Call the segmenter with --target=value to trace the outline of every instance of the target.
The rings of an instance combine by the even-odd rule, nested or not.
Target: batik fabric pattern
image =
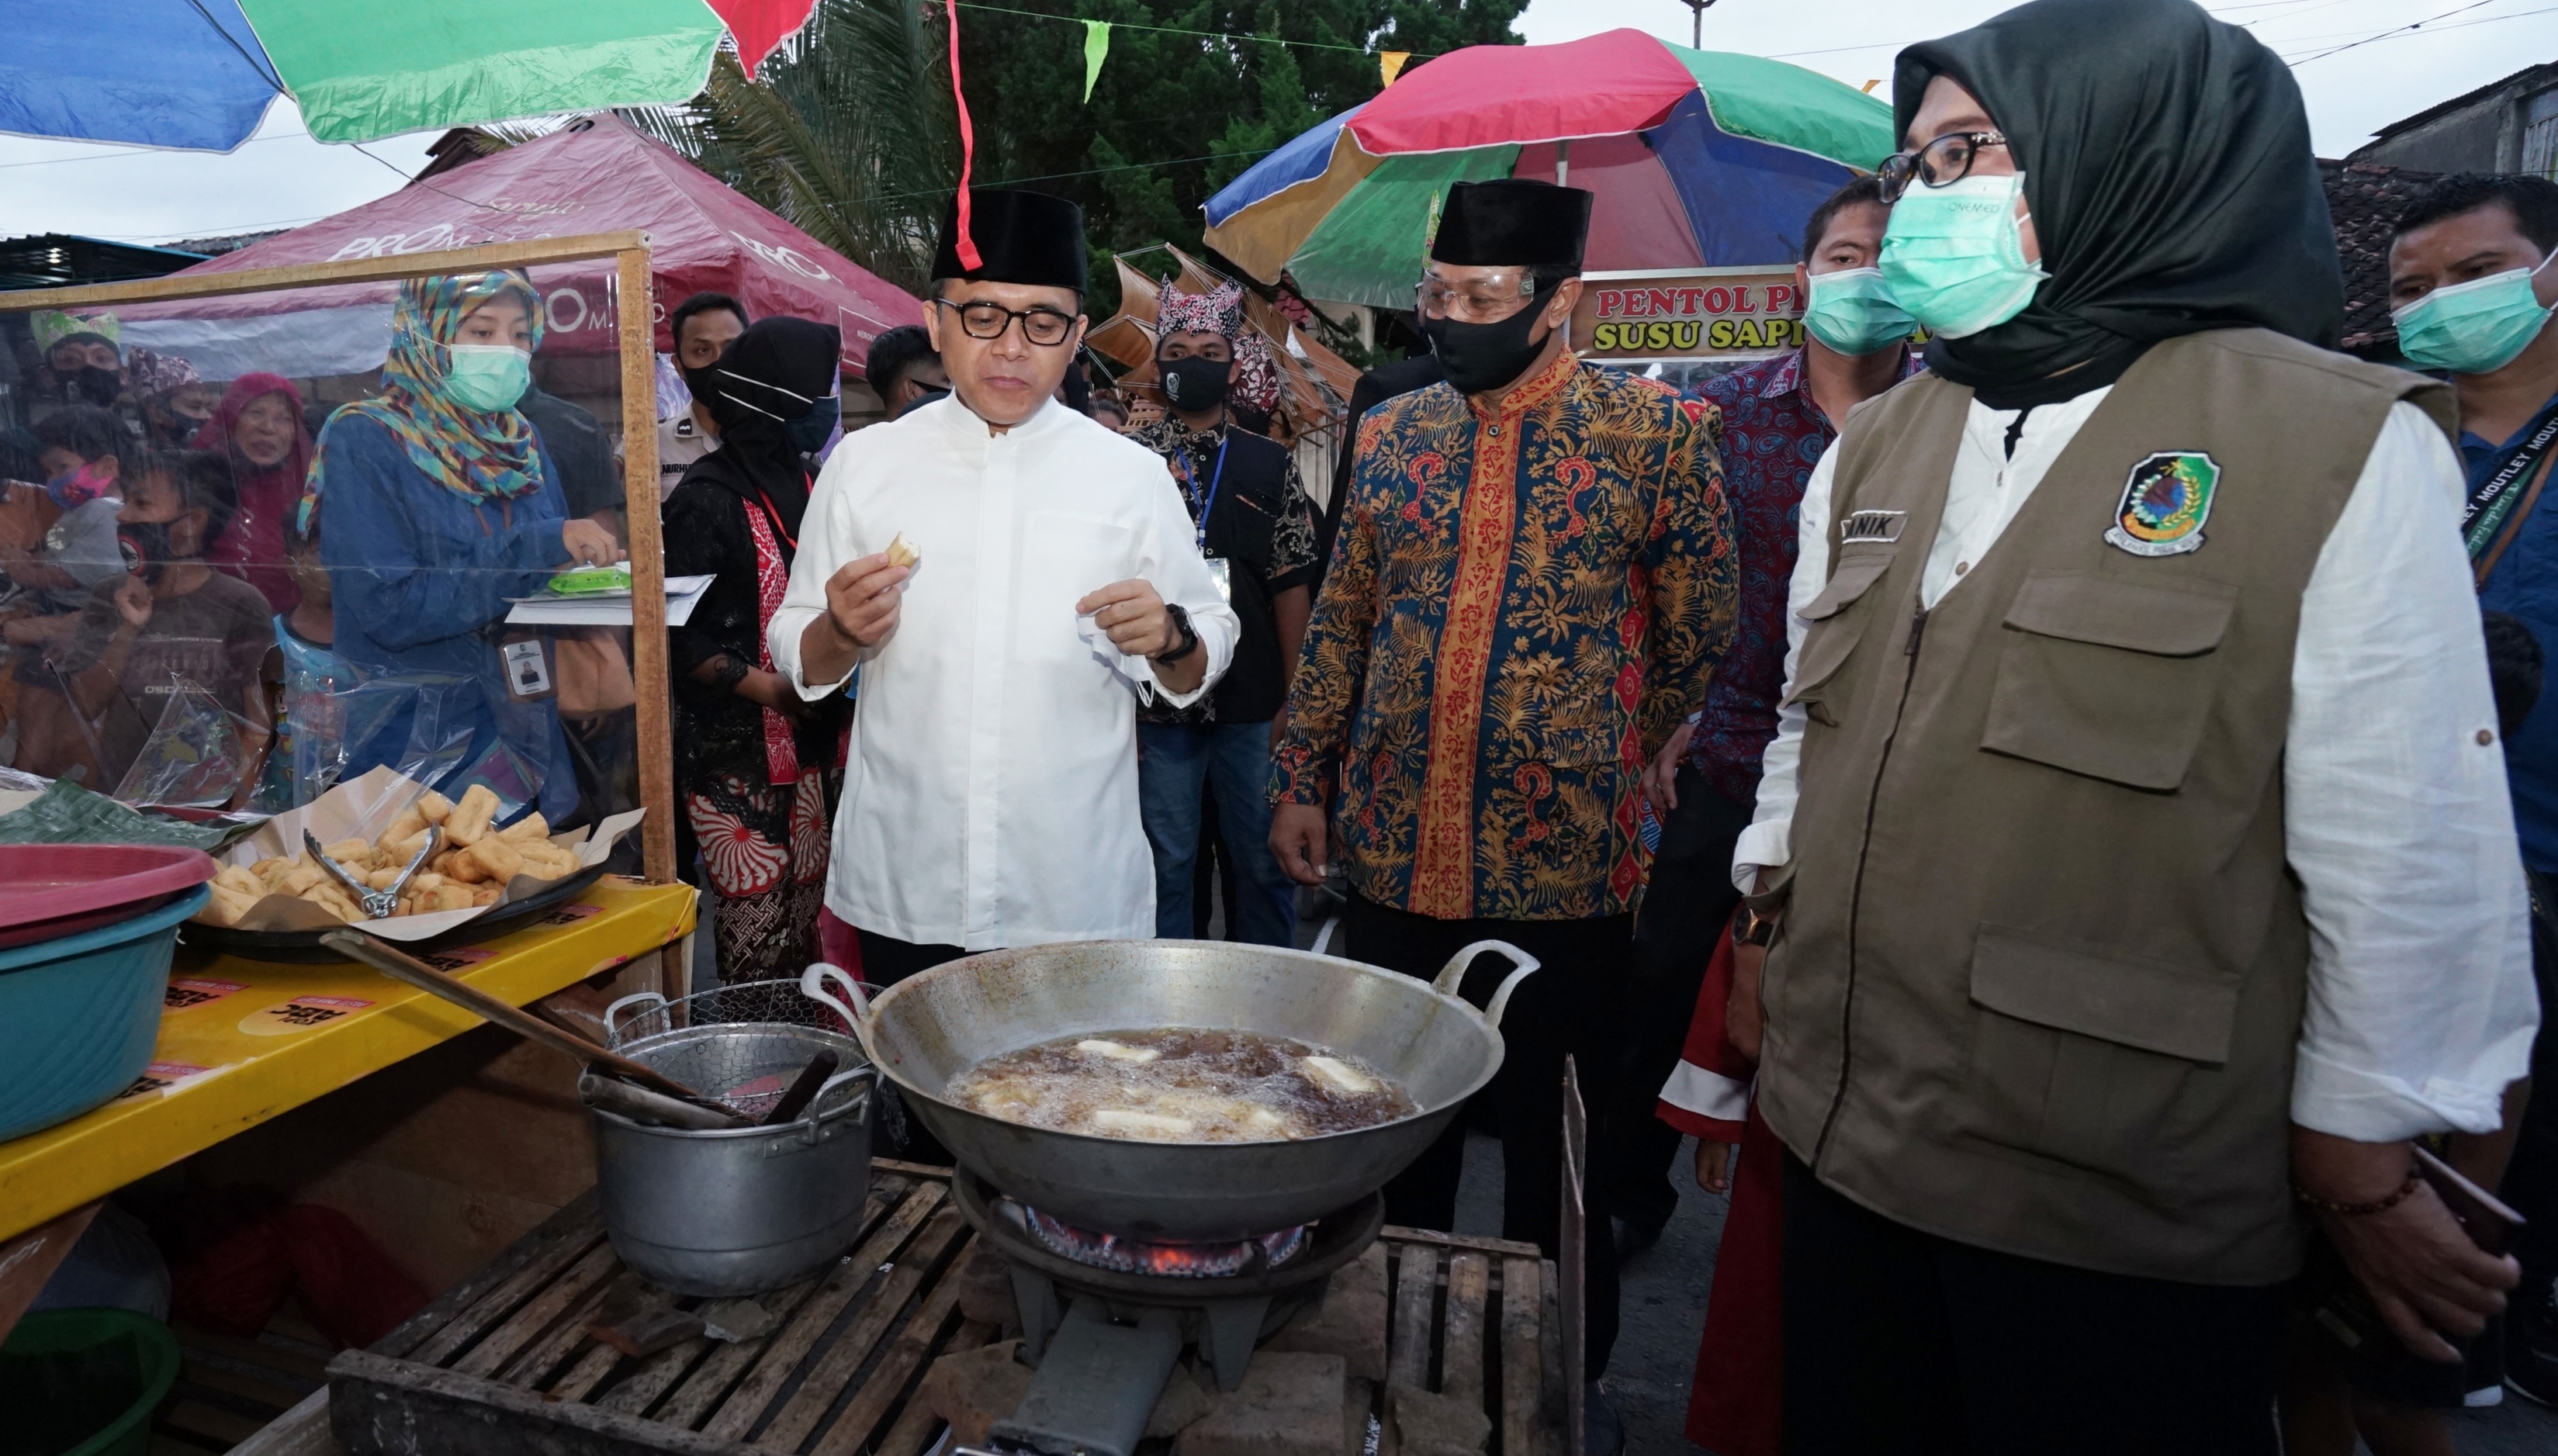
[[[1247,323],[1240,284],[1230,281],[1203,294],[1186,293],[1167,281],[1162,287],[1157,304],[1158,334],[1181,331],[1217,332],[1232,340],[1235,368],[1228,396],[1234,403],[1265,413],[1275,410],[1280,398],[1279,372],[1268,340]]]
[[[1797,531],[1800,502],[1815,466],[1837,435],[1812,398],[1803,370],[1802,348],[1738,368],[1704,382],[1697,391],[1721,416],[1721,456],[1736,537],[1738,568],[1737,615],[1733,643],[1714,672],[1689,746],[1689,758],[1715,791],[1740,804],[1754,803],[1765,750],[1776,734],[1786,648],[1785,602],[1798,552]],[[1902,379],[1924,369],[1922,358],[1905,348]]]
[[[1352,887],[1376,902],[1439,918],[1577,919],[1631,911],[1646,867],[1637,828],[1640,768],[1695,705],[1732,629],[1735,557],[1710,405],[1565,354],[1487,410],[1443,383],[1388,401],[1364,417],[1342,526],[1290,698],[1290,721],[1273,765],[1275,802],[1332,806]]]
[[[1238,673],[1276,674],[1271,683],[1284,682],[1294,663],[1282,662],[1271,598],[1290,588],[1314,585],[1317,565],[1317,515],[1292,453],[1279,453],[1284,463],[1276,480],[1253,480],[1239,470],[1217,483],[1219,451],[1236,426],[1224,422],[1209,430],[1194,430],[1170,414],[1131,431],[1129,437],[1167,459],[1195,523],[1212,491],[1221,505],[1214,526],[1201,533],[1208,552],[1226,557],[1257,579],[1233,584],[1233,600],[1244,630],[1226,678],[1209,695],[1183,709],[1158,702],[1139,707],[1139,720],[1146,723],[1204,725],[1218,721],[1220,703],[1231,703]]]
[[[720,983],[796,978],[807,965],[819,960],[817,925],[830,855],[832,810],[840,789],[840,773],[804,767],[792,784],[768,784],[732,774],[708,774],[684,792],[685,807],[716,903],[713,930]]]

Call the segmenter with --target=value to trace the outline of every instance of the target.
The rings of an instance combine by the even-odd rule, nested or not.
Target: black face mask
[[[126,522],[117,524],[118,544],[127,572],[149,585],[156,585],[167,564],[174,559],[170,536],[170,522]]]
[[[717,366],[715,361],[711,364],[699,366],[679,366],[679,371],[692,397],[708,409],[712,391],[716,386]]]
[[[120,371],[92,366],[84,366],[63,377],[67,387],[83,401],[101,407],[111,407],[122,392],[122,379]]]
[[[1164,362],[1159,367],[1165,393],[1174,408],[1187,412],[1202,412],[1221,405],[1229,392],[1232,362],[1196,356],[1189,356]]]
[[[1423,327],[1450,384],[1467,394],[1485,393],[1512,382],[1527,370],[1545,346],[1548,334],[1531,336],[1544,310],[1533,301],[1511,317],[1490,324],[1465,323],[1445,318],[1424,318]]]
[[[807,414],[798,419],[786,422],[783,427],[794,448],[803,456],[813,456],[823,447],[839,420],[840,401],[833,396],[815,400]]]

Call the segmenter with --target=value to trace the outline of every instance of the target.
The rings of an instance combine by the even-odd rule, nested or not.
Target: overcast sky
[[[422,164],[431,133],[354,147],[313,143],[291,102],[279,99],[255,137],[225,157],[0,137],[0,236],[56,230],[134,241],[158,241],[296,225],[385,195]],[[2209,9],[2248,26],[2296,66],[2320,154],[2339,157],[2366,140],[2374,128],[2538,62],[2558,60],[2558,0],[2209,0]],[[1881,78],[1876,93],[1889,97],[1892,55],[1905,44],[1962,28],[2008,7],[1998,0],[1720,0],[1705,15],[1705,47],[1780,57],[1855,84]],[[1692,18],[1684,0],[1532,0],[1518,27],[1530,43],[1554,43],[1628,25],[1684,44]],[[2398,26],[2438,18],[2416,31],[2352,45]]]

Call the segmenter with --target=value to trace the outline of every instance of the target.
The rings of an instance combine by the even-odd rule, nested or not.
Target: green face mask
[[[1879,268],[1859,268],[1808,275],[1809,298],[1804,320],[1807,331],[1829,349],[1848,356],[1870,353],[1910,337],[1917,321],[1896,302]]]
[[[2015,203],[2021,195],[2023,174],[1968,176],[1940,188],[1914,184],[1894,205],[1878,264],[1894,298],[1932,333],[1957,339],[2003,324],[2022,312],[2048,273],[2025,259]]]
[[[512,408],[530,384],[530,353],[509,345],[448,344],[450,362],[445,385],[455,402],[472,411],[492,413]]]
[[[2535,339],[2553,309],[2538,302],[2531,279],[2549,263],[2546,258],[2533,269],[2518,268],[2461,284],[2438,288],[2392,314],[2403,357],[2414,367],[2470,374],[2491,373],[2510,362]]]

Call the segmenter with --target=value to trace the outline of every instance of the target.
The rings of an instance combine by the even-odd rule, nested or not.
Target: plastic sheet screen
[[[613,566],[627,565],[622,405],[609,263],[67,311],[0,310],[0,764],[182,818],[283,813],[382,765],[458,799],[477,784],[497,795],[501,820],[535,808],[562,830],[638,807],[638,757],[627,585],[615,609]],[[522,602],[556,605],[562,584],[583,586],[582,624],[528,620]]]

